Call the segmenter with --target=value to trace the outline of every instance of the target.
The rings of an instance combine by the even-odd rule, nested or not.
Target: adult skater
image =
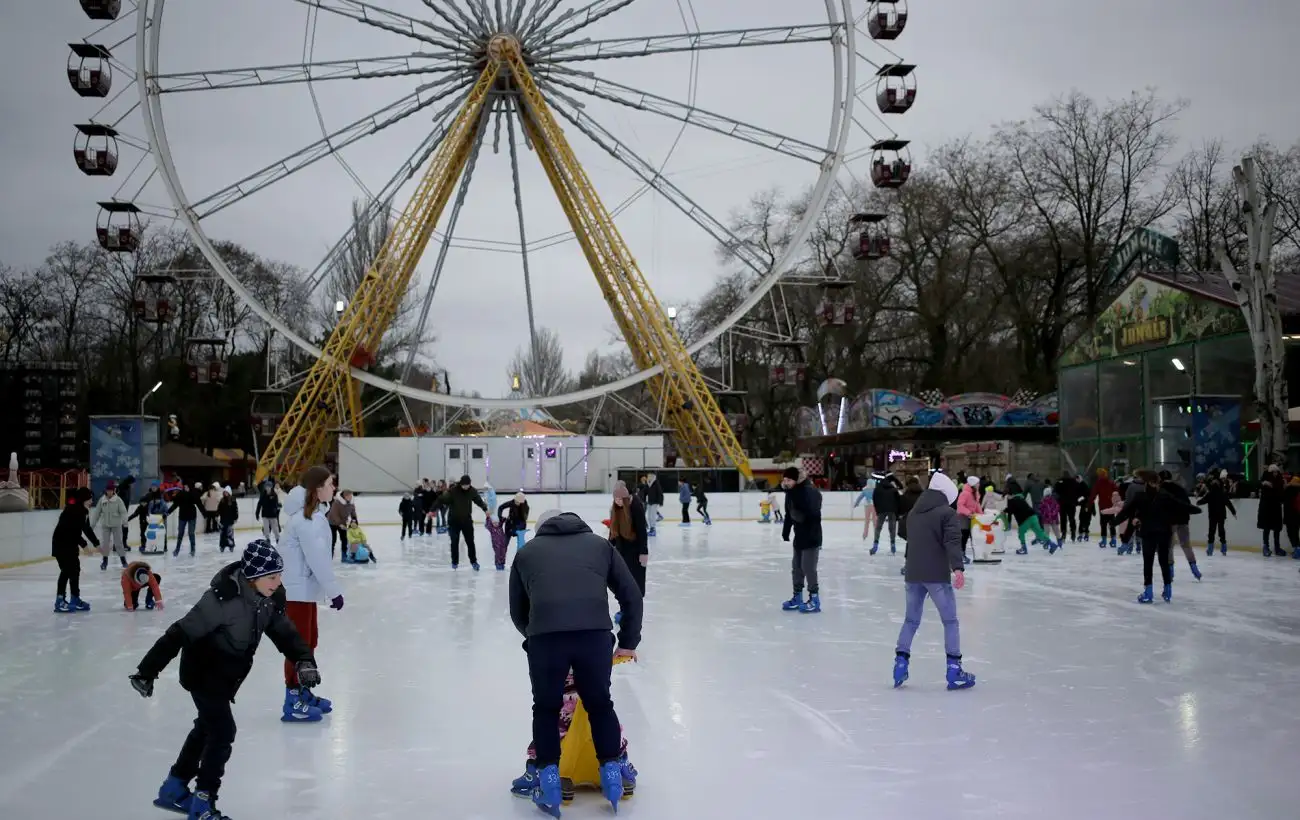
[[[947,664],[946,677],[948,690],[971,688],[975,683],[975,676],[963,670],[955,592],[964,586],[964,561],[960,546],[960,531],[957,512],[950,507],[957,499],[958,489],[946,474],[935,472],[930,479],[930,486],[917,501],[908,516],[909,539],[904,569],[906,596],[905,619],[898,638],[893,676],[895,689],[908,679],[912,641],[919,627],[926,598],[933,600],[943,624]]]
[[[1219,538],[1221,555],[1226,555],[1227,549],[1225,523],[1229,511],[1235,518],[1237,514],[1226,487],[1227,471],[1223,470],[1210,476],[1204,487],[1204,493],[1197,498],[1197,503],[1203,506],[1207,514],[1208,523],[1207,542],[1207,556],[1213,555],[1216,532]]]
[[[467,556],[474,571],[479,571],[480,566],[477,560],[472,512],[472,506],[478,506],[487,516],[492,514],[478,492],[473,486],[469,475],[463,475],[457,483],[445,491],[436,502],[439,508],[445,510],[446,524],[450,535],[451,563],[453,570],[459,566],[459,542],[463,535],[466,547]]]
[[[126,522],[128,518],[127,506],[117,492],[116,481],[108,480],[104,492],[91,514],[91,527],[100,533],[101,571],[106,571],[111,554],[116,554],[123,568],[128,564],[124,554]]]
[[[798,468],[790,467],[784,471],[781,485],[785,491],[785,518],[782,536],[785,541],[790,542],[792,531],[794,536],[791,567],[793,592],[792,598],[782,604],[782,610],[809,613],[820,612],[818,565],[822,542],[822,496],[807,476],[801,476]],[[801,595],[806,584],[809,595],[806,602]]]
[[[559,727],[566,680],[571,670],[575,687],[588,713],[596,756],[599,760],[602,793],[616,807],[623,794],[620,724],[609,691],[614,656],[635,658],[641,635],[643,598],[628,565],[606,539],[594,534],[578,515],[552,510],[542,513],[527,550],[518,552],[512,565],[509,588],[510,616],[524,639],[533,697],[532,728],[538,782],[531,797],[537,806],[554,817],[560,817],[562,790],[558,766],[561,753]],[[608,595],[612,590],[623,614],[616,642],[611,635]]]
[[[1091,508],[1095,505],[1099,512],[1111,506],[1113,496],[1120,490],[1105,468],[1097,468],[1096,478],[1086,501]],[[1109,547],[1117,548],[1117,531],[1114,516],[1100,513],[1100,521],[1101,535],[1098,546],[1103,548],[1107,546],[1106,539],[1109,532]]]
[[[525,495],[522,490],[516,493],[511,500],[497,508],[498,519],[502,522],[503,528],[507,538],[515,537],[516,541],[516,550],[520,549],[525,545],[524,537],[527,527],[529,512],[529,506]]]
[[[341,561],[345,559],[348,554],[348,530],[351,525],[358,522],[352,492],[344,489],[331,503],[327,517],[331,530],[331,558],[335,553],[335,547],[338,541],[342,541]]]
[[[872,498],[879,477],[873,474],[869,476],[854,502],[853,509],[857,509],[859,505],[865,502],[864,511],[864,522],[862,540],[866,542],[876,524],[876,510]]]
[[[693,496],[696,503],[696,510],[699,514],[706,525],[711,525],[711,518],[708,512],[708,500],[702,481],[694,487]]]
[[[1269,557],[1275,553],[1280,557],[1286,557],[1287,553],[1280,547],[1280,536],[1284,521],[1283,510],[1283,479],[1281,468],[1275,464],[1269,464],[1259,482],[1259,494],[1257,518],[1257,527],[1261,532],[1264,556]],[[1269,545],[1270,533],[1272,537],[1272,550]]]
[[[254,654],[264,632],[290,663],[294,664],[303,684],[316,685],[320,679],[311,650],[284,613],[285,595],[281,587],[282,559],[268,542],[261,540],[250,543],[240,559],[219,571],[193,608],[182,618],[171,625],[140,662],[136,674],[130,676],[131,685],[142,697],[152,697],[156,679],[177,654],[181,654],[180,683],[190,694],[198,715],[153,804],[161,808],[188,814],[189,820],[229,820],[215,806],[237,731],[230,704],[251,670]]]
[[[680,480],[678,488],[679,501],[681,505],[682,517],[680,526],[689,526],[691,522],[690,519],[690,504],[693,496],[691,484],[684,480]]]
[[[648,527],[644,508],[639,499],[633,497],[623,481],[618,481],[615,486],[610,514],[609,539],[628,567],[643,597],[646,591],[646,570],[648,563]]]
[[[1123,508],[1115,517],[1117,524],[1132,520],[1137,522],[1138,536],[1142,546],[1144,590],[1137,599],[1139,603],[1148,604],[1153,602],[1153,563],[1158,559],[1161,568],[1163,584],[1162,598],[1167,602],[1171,601],[1173,576],[1170,552],[1174,523],[1181,513],[1200,514],[1200,508],[1181,499],[1161,487],[1158,474],[1150,470],[1142,470],[1137,474],[1141,483],[1141,492],[1125,504]]]
[[[203,514],[205,521],[205,534],[219,533],[218,509],[222,496],[222,487],[218,482],[213,482],[207,490],[202,493],[201,500]]]
[[[891,554],[896,553],[896,546],[899,504],[903,488],[892,472],[887,472],[879,481],[873,492],[872,498],[877,524],[869,554],[874,555],[878,551],[881,531],[884,527],[888,527]]]
[[[286,614],[310,649],[315,650],[319,640],[317,604],[322,600],[330,600],[330,609],[341,610],[344,605],[343,593],[335,577],[332,565],[330,525],[326,517],[336,488],[331,472],[325,466],[314,466],[304,472],[297,486],[290,491],[284,505],[286,523],[279,549],[284,561],[284,589],[286,597]],[[300,679],[294,662],[286,661],[284,671],[286,689],[281,718],[283,722],[317,722],[332,709],[332,702],[313,693],[309,682]]]
[[[60,515],[52,535],[52,554],[60,571],[57,583],[57,596],[53,611],[60,613],[88,611],[92,607],[80,599],[80,550],[88,541],[98,547],[99,541],[89,522],[90,510],[93,494],[89,488],[81,487],[72,493]],[[70,586],[71,599],[64,597]]]
[[[173,553],[173,558],[179,555],[183,539],[188,531],[189,544],[191,557],[196,553],[196,539],[195,528],[199,509],[202,505],[201,490],[201,485],[196,484],[192,490],[183,486],[174,494],[171,505],[165,515],[170,516],[173,512],[177,513],[178,524],[176,546]]]
[[[648,536],[653,537],[657,536],[656,529],[657,522],[662,519],[660,510],[664,503],[664,494],[662,486],[657,480],[657,474],[651,473],[647,475],[647,485],[645,503],[648,527]]]
[[[1055,484],[1053,490],[1060,508],[1062,536],[1067,536],[1072,542],[1080,540],[1080,535],[1077,516],[1080,503],[1086,494],[1081,482],[1068,471],[1063,471],[1061,477]],[[1085,537],[1081,540],[1086,540],[1086,533],[1082,533]]]
[[[1033,473],[1028,473],[1025,482],[1025,492],[1033,508],[1037,511],[1041,502],[1044,492],[1048,485]]]
[[[263,539],[274,544],[279,542],[281,532],[280,515],[282,506],[274,479],[268,478],[259,485],[259,494],[255,509],[255,517],[261,524]]]
[[[1189,565],[1189,570],[1198,581],[1203,577],[1197,565],[1195,553],[1190,544],[1190,515],[1186,509],[1174,511],[1171,516],[1172,532],[1172,543],[1176,543],[1181,549]],[[1188,493],[1168,470],[1162,470],[1159,474],[1161,488],[1180,500],[1189,509],[1192,505]],[[1171,551],[1170,570],[1171,579],[1174,574],[1174,564]]]
[[[117,490],[117,494],[121,499],[125,508],[129,510],[132,506],[133,492],[136,479],[133,475],[127,475],[118,482]],[[124,551],[130,551],[128,536],[129,527],[127,521],[131,520],[128,518],[123,522],[121,530],[122,545]]]

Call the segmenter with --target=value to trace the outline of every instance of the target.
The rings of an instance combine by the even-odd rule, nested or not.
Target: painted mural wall
[[[910,428],[923,427],[1029,427],[1056,426],[1059,421],[1057,395],[1053,393],[1039,397],[1023,405],[1007,396],[993,393],[967,393],[944,398],[940,396],[918,397],[890,389],[872,389],[860,393],[848,402],[842,431],[847,432],[876,427]],[[833,434],[838,426],[840,401],[824,402],[819,406],[799,408],[793,416],[797,436],[806,437]]]

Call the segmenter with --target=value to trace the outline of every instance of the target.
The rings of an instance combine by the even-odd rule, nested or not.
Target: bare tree
[[[1224,250],[1235,263],[1244,251],[1245,238],[1240,229],[1234,190],[1224,174],[1225,148],[1220,140],[1209,140],[1181,159],[1171,175],[1171,185],[1176,207],[1176,232],[1182,265],[1192,271],[1208,271],[1218,266],[1218,254]]]
[[[562,345],[556,332],[548,328],[538,328],[535,343],[531,350],[523,347],[518,347],[508,367],[507,378],[512,382],[517,376],[520,390],[525,396],[551,396],[566,392],[572,384],[572,379],[564,366]]]
[[[1232,288],[1246,321],[1255,356],[1255,393],[1260,431],[1259,441],[1265,446],[1266,463],[1285,464],[1288,447],[1288,401],[1282,325],[1276,292],[1276,277],[1272,262],[1278,208],[1277,200],[1265,199],[1261,193],[1258,170],[1254,158],[1247,156],[1232,171],[1242,221],[1246,224],[1246,261],[1240,272],[1229,258],[1226,247],[1219,252],[1219,266]]]

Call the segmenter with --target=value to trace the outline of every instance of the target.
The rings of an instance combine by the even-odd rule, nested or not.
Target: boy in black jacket
[[[52,552],[60,571],[57,584],[57,594],[54,610],[57,614],[90,610],[91,606],[80,599],[79,577],[80,573],[80,550],[87,540],[98,548],[99,541],[89,523],[90,506],[93,499],[92,490],[83,487],[76,490],[61,513],[52,536]],[[65,599],[65,593],[71,585],[71,599]]]
[[[281,504],[274,480],[269,478],[259,484],[259,494],[254,517],[261,521],[263,539],[278,544],[281,532],[281,528],[279,518],[281,510]]]
[[[172,624],[142,660],[129,682],[144,697],[152,697],[155,679],[179,652],[181,656],[180,683],[191,695],[199,715],[153,804],[161,808],[188,814],[189,820],[228,820],[214,805],[237,729],[229,706],[250,670],[262,633],[268,634],[278,650],[294,663],[302,686],[317,686],[320,680],[313,655],[285,613],[285,594],[281,586],[282,558],[265,539],[249,543],[241,560],[222,568],[196,605],[180,620]],[[196,790],[191,794],[188,783],[197,777]]]
[[[1115,519],[1116,525],[1134,518],[1138,523],[1138,535],[1142,543],[1144,590],[1136,601],[1147,604],[1153,601],[1153,564],[1158,558],[1164,583],[1162,597],[1167,602],[1171,601],[1173,575],[1170,554],[1171,543],[1176,522],[1184,515],[1200,514],[1201,509],[1161,488],[1158,474],[1149,470],[1142,470],[1137,474],[1144,487],[1128,501]]]
[[[783,527],[783,540],[789,541],[793,529],[792,581],[794,593],[791,599],[782,604],[783,611],[820,612],[818,565],[822,538],[821,515],[822,499],[820,493],[806,476],[801,478],[797,468],[791,467],[784,472],[781,484],[785,491],[785,521]],[[809,595],[808,600],[803,601],[802,592],[806,581]]]

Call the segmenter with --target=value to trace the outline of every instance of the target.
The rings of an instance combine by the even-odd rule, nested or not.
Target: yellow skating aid
[[[591,788],[599,790],[600,785],[599,763],[592,740],[589,716],[580,698],[577,703],[569,729],[561,743],[561,758],[559,769],[561,778],[564,803],[571,801],[577,788]],[[626,657],[615,657],[612,662],[616,665],[633,660]],[[632,794],[625,794],[624,799],[630,798]]]

